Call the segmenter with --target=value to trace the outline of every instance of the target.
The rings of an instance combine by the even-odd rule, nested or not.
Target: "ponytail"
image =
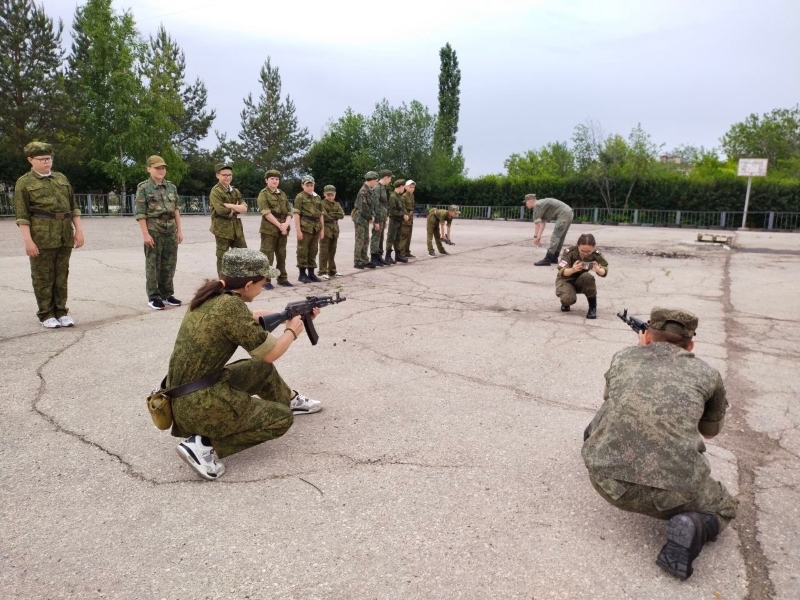
[[[261,275],[252,277],[230,277],[216,280],[206,279],[202,285],[197,290],[189,305],[189,310],[195,310],[208,300],[220,295],[227,290],[231,291],[241,289],[248,283],[255,283],[264,279]]]

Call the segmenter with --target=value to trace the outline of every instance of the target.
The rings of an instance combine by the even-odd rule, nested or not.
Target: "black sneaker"
[[[158,299],[154,299],[156,300],[149,300],[148,305],[151,309],[156,310],[164,310],[165,306],[162,300]]]
[[[564,312],[568,312],[571,310],[570,306],[562,304],[561,307],[561,311]]]
[[[274,289],[274,287],[272,283],[269,281],[262,285],[262,289],[266,290],[270,290]]]
[[[410,253],[406,253],[405,256],[407,258],[416,258],[416,256],[412,254],[409,252]]]
[[[167,305],[174,306],[181,306],[182,302],[174,297],[175,296],[170,296],[164,301]]]

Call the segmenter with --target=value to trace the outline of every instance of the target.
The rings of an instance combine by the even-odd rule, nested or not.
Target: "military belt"
[[[164,213],[156,217],[150,217],[148,218],[155,219],[156,219],[164,221],[174,220],[176,216],[172,213]]]
[[[35,211],[30,214],[34,217],[37,217],[56,220],[64,220],[70,218],[73,214],[70,212],[61,212],[57,213],[41,212]]]
[[[213,213],[213,217],[225,219],[238,219],[238,213],[233,212],[228,216],[220,215],[216,213]]]
[[[336,221],[336,219],[328,218],[327,218],[323,220],[325,221],[323,222],[328,223],[332,223]]]
[[[319,217],[314,217],[301,214],[301,219],[304,219],[310,221],[319,222]]]
[[[205,389],[212,386],[219,380],[222,370],[205,376],[199,379],[177,386],[165,391],[164,394],[172,399]],[[162,389],[166,388],[166,376],[162,381],[160,386]]]
[[[288,214],[284,214],[270,213],[271,214],[279,221],[283,221],[287,218]],[[266,215],[264,215],[264,219],[266,220]]]

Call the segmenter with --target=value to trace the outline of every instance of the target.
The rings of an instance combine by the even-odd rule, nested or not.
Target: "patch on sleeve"
[[[565,267],[568,265],[567,261],[562,259],[559,263],[560,268],[561,267]]]

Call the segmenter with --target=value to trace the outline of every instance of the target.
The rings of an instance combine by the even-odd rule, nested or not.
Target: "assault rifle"
[[[261,316],[259,318],[260,325],[267,331],[272,331],[280,324],[297,316],[301,316],[304,326],[312,345],[316,345],[318,341],[319,337],[313,324],[312,315],[313,308],[320,308],[333,304],[337,304],[346,300],[346,297],[342,296],[337,291],[334,296],[308,296],[305,300],[288,303],[282,312]]]
[[[628,318],[628,312],[625,308],[622,313],[617,313],[617,316],[622,320],[633,330],[638,334],[647,330],[648,328],[648,323],[642,320],[632,316]]]
[[[451,245],[456,245],[450,240],[449,236],[445,236],[440,239],[446,244]]]

